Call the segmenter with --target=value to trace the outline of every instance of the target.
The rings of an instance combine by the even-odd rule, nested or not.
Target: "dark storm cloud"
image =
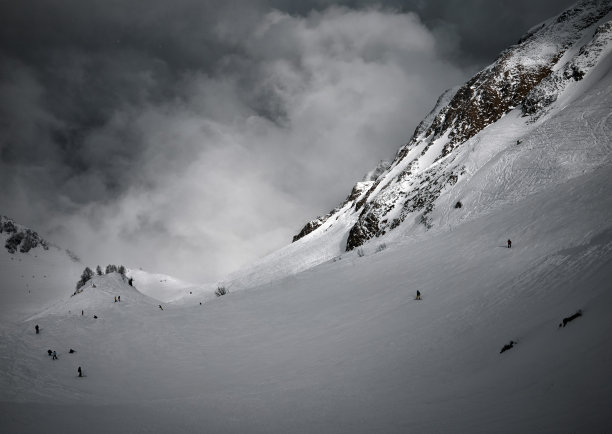
[[[513,2],[511,9],[502,2],[382,1],[256,1],[32,0],[0,4],[0,211],[53,236],[85,257],[102,262],[123,261],[130,265],[200,278],[212,278],[287,242],[304,221],[338,204],[356,181],[380,159],[391,157],[445,88],[461,83],[471,71],[489,62],[533,24],[559,11],[559,2]]]
[[[377,4],[399,12],[415,12],[430,29],[439,31],[453,40],[439,41],[443,43],[451,43],[451,49],[445,54],[464,65],[474,63],[480,65],[490,62],[498,55],[501,50],[516,42],[525,31],[534,25],[560,12],[575,2],[574,0],[405,0],[383,0],[379,1],[365,0],[315,0],[306,2],[291,0],[270,0],[272,6],[294,13],[305,14],[313,8],[321,9],[331,5],[342,5],[353,8],[362,8]]]

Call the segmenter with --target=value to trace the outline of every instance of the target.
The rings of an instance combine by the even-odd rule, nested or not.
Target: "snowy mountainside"
[[[531,29],[516,45],[504,51],[496,62],[477,74],[464,85],[443,93],[431,112],[416,129],[410,142],[398,150],[395,160],[376,179],[358,183],[343,204],[326,215],[308,222],[291,244],[230,277],[239,286],[264,284],[281,270],[288,276],[317,264],[345,256],[346,252],[361,246],[367,251],[374,251],[381,244],[391,244],[401,239],[425,236],[427,232],[444,231],[578,176],[610,164],[611,121],[610,110],[612,47],[612,3],[608,1],[581,1],[564,12]]]
[[[79,295],[68,296],[24,322],[0,328],[0,412],[11,416],[0,418],[0,431],[19,434],[45,432],[80,433],[176,432],[253,433],[318,433],[494,432],[499,433],[534,432],[550,433],[609,432],[612,427],[606,410],[612,405],[611,351],[612,255],[612,196],[608,193],[612,168],[608,165],[572,178],[513,203],[508,203],[447,231],[429,231],[423,237],[399,239],[378,253],[366,249],[364,257],[353,253],[292,276],[280,276],[258,290],[230,294],[201,305],[163,305],[129,286],[118,273],[94,277]],[[583,315],[561,328],[559,324],[579,311]],[[57,350],[60,359],[51,360],[46,349]],[[512,340],[517,343],[505,353],[499,351]],[[507,235],[515,242],[510,250],[504,245]],[[418,288],[424,300],[413,300]],[[77,367],[82,367],[85,377],[77,377]]]
[[[190,299],[196,299],[198,296],[197,302],[213,296],[214,290],[195,283],[188,282],[178,278],[164,274],[147,272],[139,269],[130,269],[127,270],[127,275],[134,279],[133,284],[140,292],[157,300],[164,302],[169,302],[181,300],[185,302]]]
[[[63,249],[43,239],[34,231],[22,225],[3,215],[0,219],[0,242],[4,248],[0,248],[0,296],[3,300],[0,304],[0,320],[11,320],[39,310],[48,303],[72,291],[83,266],[72,252]]]
[[[131,303],[140,306],[158,307],[159,301],[147,296],[134,287],[129,285],[127,278],[116,272],[107,274],[95,275],[78,291],[57,297],[56,301],[28,319],[28,322],[54,315],[73,314],[79,316],[83,311],[83,316],[92,317],[96,315],[102,322],[105,318],[105,314],[116,308],[114,299],[120,296],[120,302],[124,307]]]

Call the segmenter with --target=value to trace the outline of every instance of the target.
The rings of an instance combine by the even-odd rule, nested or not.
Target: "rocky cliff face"
[[[532,29],[523,36],[517,44],[504,51],[494,63],[477,74],[461,87],[446,92],[440,97],[433,110],[416,129],[410,141],[399,150],[394,161],[383,170],[375,171],[376,177],[357,184],[342,206],[335,209],[325,216],[310,221],[294,239],[296,241],[314,231],[331,217],[340,212],[352,213],[358,216],[348,235],[346,250],[352,250],[372,238],[380,236],[396,228],[411,215],[428,230],[433,224],[429,216],[442,192],[466,174],[465,168],[454,161],[461,146],[488,126],[498,121],[511,110],[520,109],[522,115],[535,120],[546,112],[571,81],[581,80],[599,60],[612,49],[612,0],[600,1],[583,1],[559,15]],[[345,207],[351,201],[351,208]]]

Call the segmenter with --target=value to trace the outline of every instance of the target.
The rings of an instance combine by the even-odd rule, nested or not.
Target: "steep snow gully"
[[[300,239],[224,280],[231,293],[216,299],[211,293],[216,284],[199,286],[139,271],[133,288],[117,273],[95,277],[75,296],[73,284],[63,286],[58,278],[32,292],[21,275],[26,268],[38,277],[45,257],[40,246],[27,252],[1,253],[2,296],[19,317],[2,312],[0,335],[0,433],[195,433],[612,433],[609,411],[612,406],[612,200],[611,189],[612,59],[607,41],[585,75],[565,83],[538,119],[523,115],[521,106],[512,109],[454,149],[445,167],[464,172],[453,184],[441,189],[428,216],[429,230],[417,214],[405,214],[402,224],[346,252],[347,236],[359,217],[354,207],[377,181],[367,180],[352,198]],[[415,180],[398,177],[408,166],[384,166],[385,173],[407,187]],[[546,22],[565,22],[584,13],[572,12]],[[407,150],[406,158],[419,157],[425,144]],[[580,35],[584,44],[597,34],[594,26],[589,35]],[[48,356],[48,349],[58,351],[57,361]],[[583,5],[609,6],[610,2],[591,2]],[[597,28],[610,16],[598,17]],[[574,59],[580,48],[565,56]],[[431,159],[432,168],[444,162]],[[414,300],[418,289],[423,300]]]

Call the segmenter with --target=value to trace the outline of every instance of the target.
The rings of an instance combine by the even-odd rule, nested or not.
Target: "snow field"
[[[215,433],[404,433],[408,432],[541,433],[612,432],[608,411],[612,404],[612,315],[611,125],[612,59],[608,53],[581,81],[570,83],[546,114],[533,123],[514,110],[464,144],[452,165],[466,166],[467,177],[444,191],[431,215],[435,226],[429,231],[408,221],[392,232],[363,246],[364,256],[345,251],[347,232],[356,219],[347,212],[328,220],[320,229],[226,280],[231,294],[212,299],[213,285],[195,286],[167,276],[139,274],[132,289],[116,274],[94,278],[81,294],[70,297],[78,274],[63,288],[59,279],[44,296],[32,300],[19,285],[19,268],[8,268],[1,296],[10,301],[15,290],[22,291],[17,301],[3,311],[0,341],[0,433],[210,432]],[[561,329],[558,323],[580,309],[584,314]],[[500,349],[512,339],[517,345],[500,355]],[[46,349],[58,350],[59,360],[51,361]],[[82,365],[86,378],[77,378],[77,367]],[[383,242],[389,247],[376,253],[376,246]],[[34,334],[34,324],[41,325],[41,334]],[[424,300],[413,300],[417,289]],[[464,207],[453,209],[459,199]]]
[[[203,305],[164,305],[139,293],[114,274],[98,278],[97,286],[55,305],[41,315],[2,334],[0,365],[0,407],[12,417],[0,423],[3,432],[38,432],[41,426],[57,426],[57,432],[77,432],[84,425],[89,432],[202,432],[557,432],[594,431],[611,428],[605,414],[612,400],[610,333],[612,228],[608,216],[612,198],[601,193],[607,189],[611,169],[606,168],[573,180],[490,215],[435,236],[398,241],[379,253],[358,257],[355,253],[256,289],[229,294]],[[581,308],[585,315],[559,330],[558,322]],[[46,347],[59,350],[59,361],[48,360]],[[499,351],[511,339],[519,343],[501,356]],[[83,366],[87,378],[76,378],[76,366]],[[424,294],[422,302],[413,300],[417,288]],[[100,319],[74,312],[81,307]],[[41,324],[41,335],[34,335],[33,323]],[[507,237],[513,239],[513,249],[504,248]],[[113,303],[115,294],[121,294],[122,303]]]

